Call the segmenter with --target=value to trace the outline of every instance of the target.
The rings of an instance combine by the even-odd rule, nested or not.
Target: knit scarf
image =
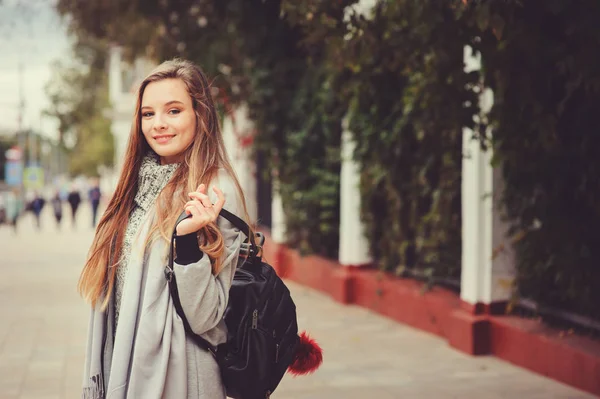
[[[134,199],[135,205],[131,212],[126,229],[122,247],[119,265],[117,269],[115,293],[115,327],[117,327],[120,311],[123,289],[127,276],[128,267],[132,244],[142,222],[148,211],[150,211],[160,193],[169,181],[179,165],[180,164],[171,164],[161,165],[159,156],[154,152],[150,150],[143,159],[140,169],[138,179],[138,190]]]

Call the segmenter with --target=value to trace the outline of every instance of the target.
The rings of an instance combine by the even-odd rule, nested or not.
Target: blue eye
[[[144,117],[144,118],[153,116],[153,113],[151,112],[144,112],[143,114],[142,112],[142,117]]]
[[[181,113],[181,110],[177,109],[173,109],[168,112],[172,114],[177,114]]]

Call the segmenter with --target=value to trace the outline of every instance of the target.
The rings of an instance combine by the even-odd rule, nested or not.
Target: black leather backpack
[[[224,317],[228,330],[227,342],[215,347],[193,332],[185,316],[180,302],[173,265],[174,258],[173,246],[176,233],[174,229],[171,241],[168,262],[165,272],[176,311],[182,320],[187,334],[191,336],[199,346],[211,352],[219,365],[227,396],[236,399],[257,399],[268,398],[278,385],[288,369],[292,374],[300,375],[312,372],[322,363],[321,348],[304,333],[299,336],[296,315],[296,308],[288,289],[270,265],[262,261],[261,248],[264,241],[262,234],[251,235],[249,227],[242,219],[223,209],[220,214],[245,234],[248,238],[243,245],[242,250],[247,257],[241,266],[237,268],[230,291],[229,301]],[[184,211],[178,219],[175,227],[188,216]],[[260,239],[258,245],[255,238]]]

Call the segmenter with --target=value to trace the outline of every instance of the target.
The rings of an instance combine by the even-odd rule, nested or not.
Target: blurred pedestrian
[[[8,223],[6,216],[6,214],[5,195],[0,195],[0,224],[3,224]]]
[[[59,228],[60,229],[62,217],[62,201],[59,190],[58,189],[53,197],[52,196],[51,202],[55,218],[57,224],[57,228]]]
[[[73,186],[72,189],[67,198],[67,202],[69,203],[71,209],[72,219],[72,226],[76,228],[76,216],[79,205],[81,202],[81,196],[79,192],[76,188],[77,187]]]
[[[34,214],[36,222],[36,226],[39,230],[41,227],[41,223],[40,218],[41,212],[43,209],[46,201],[40,193],[36,191],[35,193],[34,191],[34,197],[31,204],[32,210]]]
[[[99,183],[97,179],[94,179],[93,183],[88,195],[92,209],[92,227],[94,228],[96,227],[97,215],[101,197],[101,192],[99,187]]]
[[[8,192],[5,198],[5,202],[7,223],[12,224],[15,235],[17,232],[17,227],[19,216],[24,209],[23,200],[21,197],[19,188],[15,188]]]
[[[245,235],[226,220],[217,218],[222,207],[247,219],[243,193],[228,161],[209,85],[201,70],[187,61],[170,61],[163,64],[143,81],[140,88],[125,163],[114,194],[96,231],[91,251],[80,278],[79,289],[83,297],[91,302],[92,310],[84,375],[84,392],[109,392],[116,397],[225,399],[225,393],[218,364],[211,353],[201,348],[186,332],[182,320],[176,313],[164,275],[164,258],[175,220],[183,211],[192,216],[177,225],[175,267],[182,306],[195,333],[204,335],[215,345],[225,342],[228,333],[222,319],[227,305],[229,291]]]

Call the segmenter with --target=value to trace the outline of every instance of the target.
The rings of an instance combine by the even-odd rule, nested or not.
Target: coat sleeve
[[[235,227],[223,217],[219,217],[217,223],[223,236],[225,247],[222,257],[222,265],[219,274],[215,276],[212,274],[210,258],[203,255],[198,261],[185,265],[175,262],[174,269],[182,308],[194,333],[200,335],[216,327],[223,317],[229,298],[229,292],[238,262],[241,245],[246,238],[244,233]],[[222,190],[225,196],[225,209],[241,217],[243,213],[242,201],[231,178],[222,173],[214,183]],[[209,195],[214,204],[217,198],[209,186]]]

